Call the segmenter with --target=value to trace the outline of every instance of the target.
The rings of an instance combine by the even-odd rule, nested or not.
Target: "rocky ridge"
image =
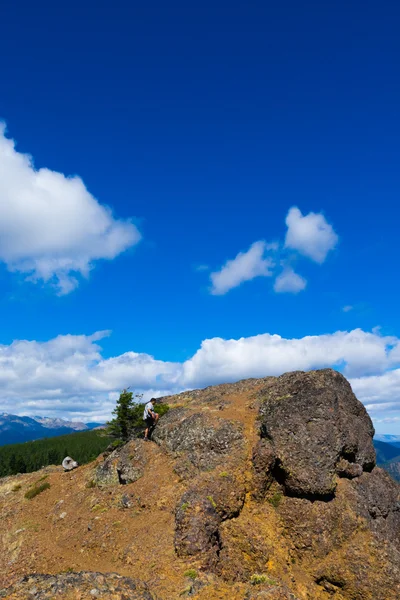
[[[197,599],[270,600],[394,600],[400,597],[400,488],[387,473],[376,467],[372,423],[363,405],[357,400],[344,376],[328,369],[305,373],[299,372],[187,392],[164,399],[171,407],[155,429],[152,445],[136,440],[86,466],[66,475],[57,468],[48,470],[49,489],[29,502],[31,524],[23,526],[28,504],[16,487],[23,491],[39,474],[0,479],[0,511],[5,528],[1,536],[0,583],[3,598],[46,598],[57,589],[57,598],[135,598],[167,600],[188,597]],[[89,588],[101,571],[102,586]]]

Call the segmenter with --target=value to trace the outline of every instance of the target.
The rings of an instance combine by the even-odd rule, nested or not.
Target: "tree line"
[[[33,472],[45,466],[52,465],[59,465],[66,456],[70,456],[80,464],[84,464],[92,461],[109,446],[112,438],[102,430],[92,430],[43,439],[17,444],[6,445],[0,447],[0,477],[22,473]]]

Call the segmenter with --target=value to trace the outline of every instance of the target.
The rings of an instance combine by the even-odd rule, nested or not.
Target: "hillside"
[[[46,417],[35,416],[35,417],[20,416],[4,413],[0,414],[0,446],[11,444],[20,443],[49,437],[53,437],[86,430],[93,429],[99,425],[98,423],[84,423],[67,421],[62,419],[54,419]]]
[[[177,600],[184,597],[202,600],[397,600],[400,596],[400,488],[382,469],[375,467],[372,423],[362,404],[356,399],[343,376],[329,369],[246,381],[189,392],[168,398],[169,412],[160,419],[152,444],[137,440],[68,474],[59,467],[49,467],[36,473],[4,478],[0,482],[0,510],[2,533],[0,540],[0,590],[0,597],[12,600],[58,598],[65,600],[93,598],[120,600]],[[32,490],[41,491],[31,499],[25,498],[26,491]]]
[[[99,453],[105,450],[112,440],[102,432],[89,430],[75,433],[18,444],[0,446],[0,477],[21,473],[29,473],[52,464],[61,464],[63,459],[70,454],[80,465],[95,459]]]

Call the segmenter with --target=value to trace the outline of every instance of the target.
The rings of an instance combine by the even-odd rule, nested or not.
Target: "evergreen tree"
[[[133,392],[129,392],[126,388],[121,393],[117,402],[116,408],[113,411],[114,419],[108,423],[107,434],[111,436],[122,440],[123,441],[127,441],[133,431],[137,417],[137,404],[135,405],[134,400],[143,398],[141,395],[137,395],[133,396]]]

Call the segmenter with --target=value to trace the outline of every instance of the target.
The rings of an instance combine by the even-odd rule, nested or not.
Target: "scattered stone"
[[[98,597],[111,598],[115,600],[155,600],[146,584],[130,578],[121,576],[114,573],[104,574],[83,571],[79,572],[63,573],[56,575],[44,575],[38,574],[23,577],[18,583],[11,587],[0,591],[0,598],[5,599],[31,600],[33,595],[36,600],[46,600],[53,598],[68,600],[72,597],[77,598]]]
[[[133,504],[132,503],[131,499],[128,495],[124,494],[121,498],[121,506],[126,509],[131,508]]]

